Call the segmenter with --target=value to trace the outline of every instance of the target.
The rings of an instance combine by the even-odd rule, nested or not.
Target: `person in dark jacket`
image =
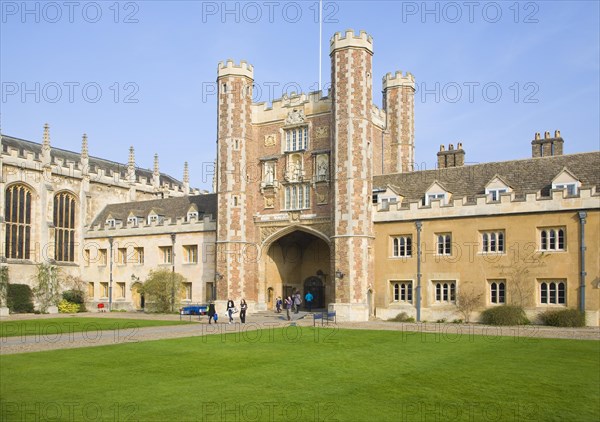
[[[240,319],[241,323],[245,323],[246,318],[247,304],[245,300],[246,299],[242,299],[240,303]]]
[[[208,309],[207,314],[209,318],[208,322],[209,322],[210,325],[212,320],[213,321],[216,323],[216,319],[214,317],[216,313],[215,307],[214,303],[210,303],[208,307]]]

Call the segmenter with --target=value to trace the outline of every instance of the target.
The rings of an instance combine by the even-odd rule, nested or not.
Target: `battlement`
[[[256,124],[277,121],[286,119],[291,109],[296,108],[302,108],[307,116],[331,111],[331,98],[326,96],[324,98],[321,91],[314,91],[307,94],[303,93],[298,94],[294,92],[288,95],[273,100],[270,107],[266,102],[252,103],[252,122]]]
[[[598,201],[600,195],[595,186],[580,189],[577,195],[568,195],[567,189],[554,189],[550,191],[550,196],[544,196],[539,192],[527,192],[522,195],[517,195],[513,192],[501,193],[499,201],[492,201],[488,195],[478,195],[472,200],[466,197],[457,197],[450,200],[445,205],[442,200],[434,199],[426,206],[420,201],[404,201],[389,205],[389,209],[380,209],[374,216],[374,222],[387,222],[403,220],[449,218],[456,217],[532,213],[567,210],[590,209],[598,209]]]
[[[358,36],[355,34],[354,30],[349,29],[344,32],[336,32],[330,40],[330,54],[332,54],[335,50],[352,47],[364,48],[372,54],[373,52],[373,38],[365,31],[361,30]]]
[[[240,76],[247,77],[254,80],[253,70],[253,66],[242,59],[239,65],[236,65],[232,59],[229,59],[225,62],[219,62],[218,67],[218,78],[229,76]]]
[[[403,75],[402,71],[398,71],[394,74],[388,72],[383,78],[383,90],[394,87],[402,87],[404,86],[411,87],[414,91],[415,87],[415,79],[413,75],[409,72],[406,73],[406,75]]]
[[[120,220],[116,221],[115,227],[109,227],[105,224],[92,225],[85,233],[85,238],[98,238],[120,236],[147,235],[151,234],[192,232],[207,231],[212,231],[216,230],[216,222],[211,214],[206,214],[199,220],[193,219],[189,221],[182,217],[174,218],[165,218],[164,220],[151,222],[144,222],[136,224]]]

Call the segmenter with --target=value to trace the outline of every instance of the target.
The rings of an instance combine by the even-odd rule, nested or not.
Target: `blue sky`
[[[52,146],[79,151],[83,132],[88,133],[91,155],[126,163],[129,145],[135,146],[138,166],[151,169],[153,153],[159,153],[161,170],[181,179],[184,161],[189,161],[191,182],[194,187],[210,188],[211,175],[206,173],[207,163],[214,161],[216,133],[216,99],[212,92],[218,62],[228,58],[246,60],[254,66],[256,83],[263,89],[260,101],[269,101],[269,86],[277,99],[283,91],[314,90],[318,81],[319,35],[316,1],[203,2],[199,1],[71,2],[39,2],[3,1],[0,33],[1,133],[40,142],[45,121],[51,125]],[[324,1],[322,72],[324,85],[330,81],[329,40],[333,33],[348,29],[365,30],[374,37],[374,102],[381,107],[381,78],[386,72],[409,71],[416,77],[415,112],[416,163],[419,167],[434,168],[439,144],[463,142],[469,163],[528,158],[534,132],[561,130],[567,153],[598,150],[600,137],[600,14],[598,1],[486,2]]]

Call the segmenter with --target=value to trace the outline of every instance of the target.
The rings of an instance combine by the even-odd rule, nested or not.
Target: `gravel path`
[[[292,324],[301,327],[313,326],[311,315],[301,312],[289,323],[282,315],[265,313],[248,316],[248,324],[235,323],[230,325],[220,320],[218,324],[209,325],[205,316],[199,322],[196,316],[191,318],[194,324],[139,328],[135,327],[116,330],[96,331],[91,321],[89,329],[79,332],[56,333],[51,332],[35,335],[0,338],[0,355],[63,349],[78,348],[176,338],[216,335],[236,334],[242,338],[256,339],[254,331],[261,330],[267,331]],[[517,341],[533,341],[540,338],[574,339],[581,340],[600,340],[600,327],[563,328],[536,326],[504,327],[458,324],[416,323],[395,323],[375,320],[367,322],[340,322],[336,324],[330,323],[329,327],[335,329],[357,329],[398,331],[405,338],[422,336],[422,341],[455,341],[464,336],[474,340],[476,336],[483,336],[485,340],[492,341],[498,336],[512,337]],[[179,315],[160,315],[136,313],[77,314],[76,317],[105,318],[118,318],[168,320],[179,321]],[[12,315],[7,318],[1,318],[2,322],[16,321],[30,319],[69,318],[69,315]],[[424,334],[435,334],[433,338]]]

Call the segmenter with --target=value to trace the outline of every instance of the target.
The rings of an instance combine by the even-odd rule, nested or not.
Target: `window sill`
[[[545,249],[547,250],[542,249],[538,249],[537,252],[540,253],[564,253],[568,251],[564,249]]]
[[[406,260],[413,257],[412,255],[409,255],[405,256],[392,256],[388,257],[388,259],[399,260]]]

